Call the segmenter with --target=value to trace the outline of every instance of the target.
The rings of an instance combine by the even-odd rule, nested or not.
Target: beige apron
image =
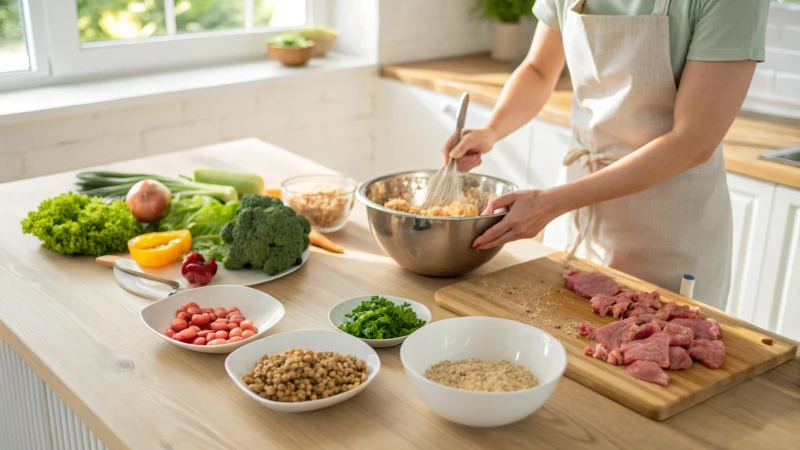
[[[572,181],[602,168],[671,130],[677,90],[671,69],[668,9],[670,0],[656,0],[652,16],[602,16],[582,14],[584,0],[576,0],[567,12],[562,31],[567,62],[574,89],[571,123],[573,144],[563,163],[567,166],[567,180]],[[732,243],[732,216],[721,145],[710,160],[644,191],[576,211],[574,215],[577,231],[573,233],[572,253],[626,272],[678,293],[682,274],[692,274],[697,278],[693,298],[721,309],[725,308],[730,282]]]

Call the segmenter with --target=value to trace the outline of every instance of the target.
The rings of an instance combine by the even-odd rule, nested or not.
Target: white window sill
[[[373,70],[377,67],[373,61],[345,55],[329,53],[325,58],[313,58],[306,66],[298,68],[286,67],[273,60],[267,60],[153,74],[28,89],[0,93],[0,124],[4,124],[89,111],[103,110],[144,103],[156,98],[161,99],[178,98],[199,93],[210,93],[217,89],[244,86],[282,80],[296,80],[308,77],[317,77],[322,74],[357,69]]]

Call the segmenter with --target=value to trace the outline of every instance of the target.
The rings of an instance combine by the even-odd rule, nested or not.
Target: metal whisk
[[[440,169],[436,174],[429,182],[425,199],[422,205],[422,210],[439,206],[441,207],[449,205],[456,201],[461,201],[463,194],[459,175],[455,158],[451,158],[448,164]],[[451,150],[460,142],[464,126],[469,98],[468,92],[464,92],[461,97],[459,109],[456,124],[455,137],[452,144]]]

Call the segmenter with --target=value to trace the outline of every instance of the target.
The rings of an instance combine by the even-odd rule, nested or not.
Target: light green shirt
[[[671,63],[676,83],[678,83],[686,60],[719,61],[753,60],[763,62],[765,55],[765,39],[769,0],[671,0],[669,8],[669,19]],[[596,15],[651,15],[656,0],[586,0],[583,7],[583,14]],[[537,19],[553,29],[560,30],[570,6],[575,0],[537,0],[532,10]]]

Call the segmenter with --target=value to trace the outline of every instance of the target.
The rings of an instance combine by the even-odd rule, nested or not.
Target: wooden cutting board
[[[794,358],[797,351],[797,343],[730,316],[721,311],[612,269],[581,260],[570,263],[570,267],[584,271],[600,271],[614,278],[619,284],[635,290],[648,291],[659,290],[663,302],[674,300],[679,304],[699,305],[702,309],[702,315],[716,319],[720,324],[727,355],[721,369],[710,369],[697,362],[688,370],[667,372],[670,377],[669,387],[664,387],[636,379],[624,372],[624,366],[616,366],[584,355],[583,349],[594,342],[577,336],[577,324],[586,319],[598,327],[616,320],[592,313],[589,301],[566,289],[563,280],[565,254],[561,253],[524,263],[480,277],[460,282],[437,291],[435,297],[437,304],[462,316],[492,316],[525,322],[548,331],[562,342],[568,354],[566,376],[615,401],[651,419],[663,420],[738,384]],[[770,346],[761,340],[771,340]]]

